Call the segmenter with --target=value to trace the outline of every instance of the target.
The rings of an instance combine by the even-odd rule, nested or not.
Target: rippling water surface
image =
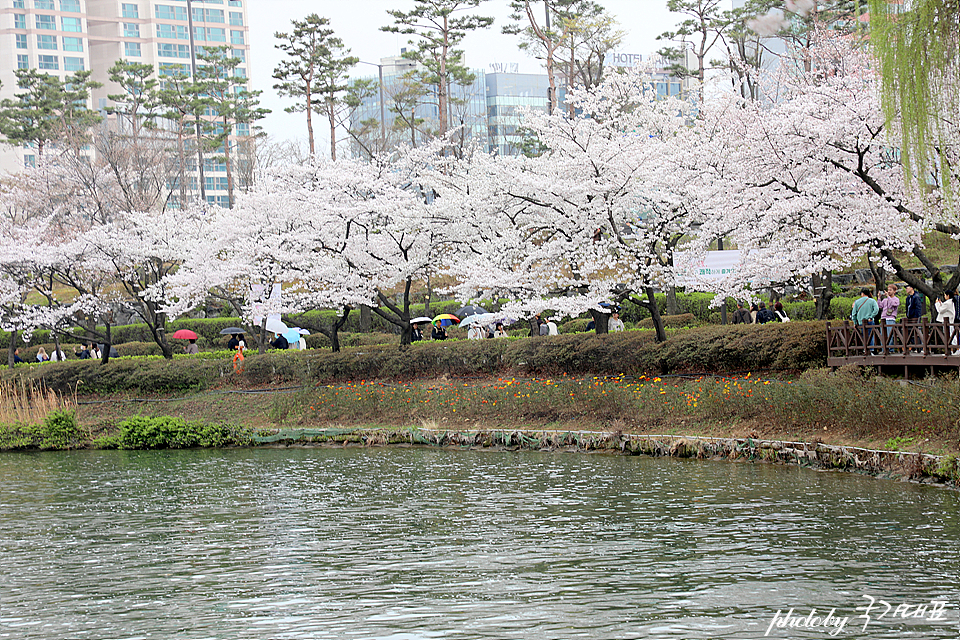
[[[960,575],[960,495],[943,489],[789,467],[557,453],[448,451],[421,449],[295,449],[9,454],[0,456],[0,639],[228,639],[343,638],[404,640],[426,638],[478,639],[761,638],[777,613],[847,616],[850,620],[833,638],[955,638],[959,636],[957,582]],[[937,599],[948,602],[940,613],[893,619],[879,603],[867,613],[865,596],[914,607]],[[768,638],[830,638],[827,628],[772,628]]]

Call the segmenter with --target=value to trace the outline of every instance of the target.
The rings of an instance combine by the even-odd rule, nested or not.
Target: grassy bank
[[[957,481],[960,432],[950,418],[960,410],[960,385],[952,380],[909,385],[847,369],[834,373],[817,369],[791,379],[756,378],[752,374],[735,377],[671,377],[447,378],[412,380],[368,380],[272,389],[224,389],[137,399],[126,395],[66,399],[39,424],[0,424],[0,448],[9,450],[92,448],[142,449],[323,443],[369,445],[397,443],[555,448],[568,445],[587,450],[616,448],[583,443],[615,439],[627,453],[756,459]],[[902,451],[932,454],[903,457]]]
[[[209,352],[167,360],[154,356],[118,358],[105,366],[92,360],[81,360],[20,366],[0,372],[0,380],[36,382],[61,393],[112,393],[130,391],[145,393],[200,390],[231,384],[247,387],[269,384],[303,384],[349,380],[447,376],[572,375],[664,375],[676,373],[723,373],[739,371],[782,370],[798,371],[823,366],[826,355],[824,327],[818,322],[795,322],[787,324],[711,326],[672,330],[667,341],[657,344],[653,330],[639,330],[607,335],[575,334],[546,337],[466,341],[420,342],[402,350],[395,345],[368,345],[348,348],[337,354],[318,350],[269,352],[263,355],[248,354],[241,371],[236,372],[228,352]]]

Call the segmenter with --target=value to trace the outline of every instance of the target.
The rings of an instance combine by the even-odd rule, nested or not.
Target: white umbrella
[[[287,332],[289,328],[288,326],[278,319],[268,319],[266,323],[266,331],[278,334],[283,334]]]
[[[298,330],[301,336],[302,335],[310,335],[310,331],[302,328],[299,328]]]
[[[464,326],[472,324],[478,324],[483,325],[492,323],[498,318],[497,314],[491,313],[483,313],[481,314],[476,314],[468,316],[460,322],[460,326]]]
[[[410,324],[427,323],[428,323],[432,322],[432,318],[423,316],[421,317],[414,318],[410,320]]]

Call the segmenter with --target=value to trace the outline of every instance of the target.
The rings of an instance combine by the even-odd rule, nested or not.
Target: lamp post
[[[385,105],[384,96],[383,73],[383,65],[362,61],[358,61],[359,63],[378,67],[379,83],[380,122],[381,134],[381,152],[386,151],[385,120]]]

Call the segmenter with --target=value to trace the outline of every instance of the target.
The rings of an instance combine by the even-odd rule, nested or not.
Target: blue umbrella
[[[299,342],[301,336],[299,328],[289,328],[285,333],[281,334],[290,344],[294,344]]]

